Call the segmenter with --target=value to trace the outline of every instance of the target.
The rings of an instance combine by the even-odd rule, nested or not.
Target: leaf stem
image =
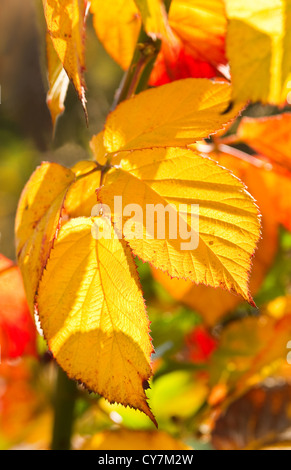
[[[161,42],[159,39],[154,39],[147,35],[142,25],[132,61],[128,70],[125,74],[116,95],[113,103],[112,110],[123,101],[144,90],[148,87],[148,81],[153,67],[160,50]]]
[[[54,420],[53,435],[51,447],[51,450],[71,450],[71,438],[73,427],[75,406],[77,395],[76,383],[69,379],[65,372],[58,366],[57,375],[57,379],[54,403],[54,409],[55,413]]]
[[[262,160],[253,155],[250,154],[231,146],[223,144],[219,144],[217,149],[223,153],[225,153],[231,155],[241,160],[243,160],[259,168],[263,168],[269,170],[271,169],[272,165],[264,160]]]

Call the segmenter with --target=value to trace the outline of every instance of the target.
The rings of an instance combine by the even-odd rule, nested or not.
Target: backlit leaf
[[[253,148],[257,152],[271,161],[279,164],[291,171],[291,135],[290,131],[291,125],[291,114],[286,113],[280,115],[262,118],[244,118],[241,122],[238,131],[238,138],[242,140]]]
[[[226,0],[227,14],[229,21],[227,40],[227,54],[230,61],[232,78],[234,89],[234,98],[242,100],[262,101],[264,103],[282,104],[286,102],[288,94],[291,90],[291,56],[290,52],[291,44],[291,0],[265,0],[255,2],[251,0]]]
[[[31,177],[24,190],[20,199],[16,219],[16,245],[19,265],[23,275],[25,287],[30,307],[33,312],[34,297],[44,268],[48,260],[59,227],[72,217],[90,216],[92,208],[97,202],[95,191],[100,185],[100,171],[98,174],[95,162],[80,162],[71,170],[54,163],[43,163]]]
[[[226,63],[225,52],[225,38],[227,22],[224,2],[221,0],[172,0],[169,16],[169,22],[176,35],[180,38],[193,57],[202,61],[208,62],[214,67]]]
[[[141,26],[141,20],[136,6],[133,0],[101,0],[91,0],[91,12],[94,16],[93,21],[94,27],[97,35],[107,51],[113,58],[123,69],[127,69],[131,62]]]
[[[141,14],[142,21],[143,21],[146,32],[150,35],[154,37],[161,36],[162,33],[165,27],[166,15],[165,9],[162,0],[134,0]]]
[[[174,80],[191,77],[204,78],[212,78],[220,75],[217,69],[221,64],[226,64],[225,49],[225,41],[227,21],[223,0],[212,0],[208,1],[194,0],[172,0],[168,21],[161,0],[107,0],[106,5],[100,0],[91,0],[91,11],[94,16],[94,26],[98,37],[107,51],[123,69],[127,69],[130,65],[137,42],[142,17],[147,34],[162,38],[162,48],[155,65],[150,81],[150,85],[161,85]]]
[[[225,42],[227,22],[225,8],[223,0],[173,0],[169,12],[169,20],[170,30],[168,27],[163,35],[162,48],[157,60],[151,76],[150,85],[159,85],[168,83],[174,80],[182,79],[191,77],[204,78],[211,78],[220,76],[218,69],[221,65],[225,65],[227,61],[225,54]]]
[[[189,79],[183,81],[183,87],[180,82],[176,82],[146,91],[119,105],[115,111],[110,114],[105,125],[104,138],[104,146],[108,152],[157,147],[166,147],[185,146],[207,137],[214,132],[223,128],[227,122],[235,118],[241,109],[242,105],[236,107],[227,112],[231,98],[231,86],[225,82],[214,82],[204,79]]]
[[[44,9],[48,32],[52,40],[55,49],[63,66],[66,71],[76,90],[83,107],[86,113],[85,83],[84,81],[85,61],[85,27],[87,0],[67,0],[63,1],[55,0],[43,0]]]
[[[51,115],[54,128],[56,124],[57,118],[63,113],[65,108],[64,103],[66,96],[69,84],[69,79],[67,74],[55,50],[50,36],[47,33],[47,64],[48,70],[49,90],[47,96],[47,102]]]
[[[223,166],[231,171],[245,183],[249,191],[255,198],[262,216],[262,237],[258,244],[258,248],[254,256],[253,267],[250,279],[250,290],[253,296],[256,295],[264,280],[267,273],[274,261],[278,248],[278,232],[279,228],[278,211],[278,207],[274,203],[274,194],[270,191],[270,187],[265,180],[264,170],[256,167],[250,163],[238,159],[230,155],[222,154],[211,154],[211,156]],[[204,321],[209,325],[213,325],[219,321],[226,314],[234,310],[241,301],[238,297],[219,289],[215,289],[202,285],[196,286],[188,281],[173,279],[158,270],[154,270],[153,273],[156,280],[161,283],[174,298],[202,314]]]
[[[16,237],[16,248],[20,269],[21,269],[29,305],[33,313],[33,305],[34,297],[37,287],[51,250],[60,221],[61,212],[67,190],[71,183],[75,180],[75,176],[72,171],[54,163],[43,163],[32,175],[23,192],[19,202],[15,225]]]
[[[96,171],[96,165],[94,162],[86,161],[81,161],[71,169],[75,173],[77,180],[69,187],[64,204],[64,215],[70,218],[83,217],[90,217],[93,208],[97,202],[96,190],[99,188],[101,175],[100,171]]]
[[[124,241],[113,237],[109,240],[103,239],[95,240],[91,232],[97,219],[78,218],[71,221],[61,228],[48,262],[40,284],[37,299],[38,311],[42,327],[50,349],[58,362],[70,377],[85,384],[88,389],[100,394],[112,402],[116,402],[141,410],[156,422],[147,404],[144,390],[151,375],[150,359],[152,351],[152,347],[149,335],[149,324],[132,254]]]
[[[129,230],[122,230],[135,255],[167,273],[172,277],[189,279],[193,282],[219,287],[238,293],[245,299],[252,302],[248,287],[248,274],[256,244],[260,236],[260,224],[258,218],[258,210],[252,198],[246,191],[242,183],[213,161],[190,150],[172,148],[146,150],[119,154],[113,161],[122,168],[115,169],[107,174],[104,185],[98,193],[99,200],[110,207],[116,223],[120,224],[121,213],[114,205],[114,195],[122,196],[123,208],[132,203],[137,204],[142,209],[144,216],[142,223],[142,239],[133,238]],[[190,232],[189,209],[192,204],[199,204],[199,233],[192,227],[198,238],[199,244],[197,248],[189,247],[182,248],[183,241],[180,229],[176,231],[175,236],[171,235],[173,220],[180,225],[183,220]],[[149,205],[155,206],[160,203],[163,209],[171,204],[171,223],[161,238],[157,239],[157,219],[154,223],[155,235],[149,233],[146,221],[146,215]],[[181,204],[187,204],[188,217],[185,211],[178,216]],[[191,241],[189,233],[187,241]],[[124,217],[123,223],[129,218]]]

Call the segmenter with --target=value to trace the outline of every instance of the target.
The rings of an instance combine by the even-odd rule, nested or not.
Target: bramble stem
[[[161,47],[161,41],[158,39],[154,40],[150,37],[147,34],[142,26],[132,61],[128,70],[125,74],[119,89],[118,89],[112,108],[113,111],[119,103],[131,97],[136,93],[145,90],[147,87],[150,74]]]
[[[54,418],[53,437],[51,446],[51,450],[71,450],[71,437],[73,428],[75,404],[77,396],[77,390],[76,383],[68,378],[65,372],[58,366],[56,389],[55,393],[54,406],[55,415]]]
[[[130,67],[124,76],[115,98],[112,108],[113,111],[118,104],[136,94],[147,89],[150,76],[156,60],[161,48],[162,42],[159,38],[154,39],[148,35],[142,24],[134,55]],[[167,15],[170,10],[172,0],[164,0],[164,9]]]

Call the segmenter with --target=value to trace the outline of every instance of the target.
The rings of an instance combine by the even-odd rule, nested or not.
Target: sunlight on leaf
[[[60,60],[75,88],[86,114],[85,81],[84,83],[85,60],[85,28],[87,0],[66,0],[62,2],[55,0],[43,0],[45,16],[49,35]]]
[[[189,79],[182,82],[174,82],[155,89],[148,90],[119,105],[116,110],[109,115],[106,122],[104,134],[104,145],[107,151],[111,152],[158,147],[177,147],[192,144],[224,128],[226,123],[234,119],[242,109],[242,104],[235,106],[228,112],[229,105],[231,100],[231,86],[226,82],[214,82],[204,79]]]
[[[267,0],[255,2],[251,0],[226,0],[227,14],[229,21],[227,40],[227,54],[230,61],[233,86],[234,86],[234,99],[260,101],[264,103],[284,104],[291,89],[291,56],[290,52],[291,44],[291,0]]]
[[[56,359],[70,377],[83,383],[88,389],[100,394],[112,402],[122,403],[142,411],[155,421],[146,401],[145,389],[151,374],[150,358],[153,350],[149,335],[149,324],[134,262],[130,250],[124,241],[116,239],[112,228],[112,240],[95,240],[92,235],[94,219],[78,218],[67,223],[60,231],[40,284],[37,299],[37,307],[42,327],[50,348]]]
[[[168,230],[161,239],[149,239],[145,218],[142,222],[143,237],[132,239],[131,234],[123,229],[123,233],[135,255],[154,266],[166,272],[172,277],[189,279],[193,282],[224,288],[237,293],[250,302],[252,301],[248,286],[248,274],[251,267],[251,261],[260,233],[260,224],[258,218],[258,210],[252,198],[246,191],[241,182],[213,161],[190,150],[173,148],[146,150],[119,154],[119,159],[115,158],[115,162],[122,168],[110,171],[106,177],[105,184],[98,193],[99,200],[110,207],[116,223],[120,223],[121,214],[115,213],[114,196],[122,195],[124,207],[131,203],[137,204],[146,215],[147,206],[161,204],[163,209],[171,203],[171,215],[181,224],[182,218],[190,231],[191,222],[185,212],[178,217],[179,205],[184,203],[188,205],[199,204],[199,239],[199,244],[196,249],[190,248],[181,249],[183,241],[180,233],[176,233],[174,238]],[[157,220],[155,220],[155,233],[157,229]]]

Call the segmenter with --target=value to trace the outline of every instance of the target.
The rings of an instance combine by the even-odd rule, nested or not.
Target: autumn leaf
[[[203,285],[194,285],[189,281],[173,278],[159,270],[153,269],[153,277],[167,290],[174,299],[196,311],[201,314],[206,325],[213,326],[223,319],[225,315],[233,311],[241,302],[240,298],[226,291]],[[264,280],[266,275],[274,262],[278,247],[278,222],[274,221],[273,217],[268,218],[262,208],[259,201],[258,205],[262,214],[262,236],[253,260],[253,266],[249,284],[250,291],[253,297],[257,294]]]
[[[226,326],[222,333],[219,343],[219,346],[212,356],[210,363],[210,384],[213,386],[218,383],[226,383],[229,395],[228,399],[225,403],[226,407],[229,403],[252,387],[262,382],[269,377],[280,377],[280,373],[282,366],[286,364],[286,345],[290,339],[291,327],[291,318],[290,309],[283,312],[281,318],[275,318],[267,314],[263,314],[258,317],[249,317],[233,322]],[[227,366],[231,363],[231,367]]]
[[[1,301],[0,308],[0,334],[1,356],[1,360],[14,359],[23,355],[36,355],[36,332],[33,320],[28,307],[21,276],[19,269],[9,260],[0,254],[0,297]]]
[[[242,109],[243,104],[237,105],[228,112],[229,105],[231,98],[231,86],[225,82],[214,82],[204,79],[188,79],[183,81],[183,86],[178,81],[155,89],[148,90],[119,105],[116,110],[109,115],[106,122],[104,133],[104,145],[107,153],[125,150],[132,150],[156,147],[177,147],[192,144],[224,128],[225,124],[235,118]]]
[[[164,84],[174,80],[191,77],[204,78],[210,78],[222,75],[218,70],[219,66],[227,62],[225,55],[225,40],[227,20],[223,0],[208,1],[194,0],[173,0],[171,6],[168,20],[165,13],[164,7],[159,0],[109,0],[106,5],[100,0],[92,0],[91,11],[94,16],[94,25],[96,33],[106,50],[123,69],[129,68],[137,42],[141,24],[142,17],[145,29],[149,35],[162,39],[162,49],[159,55],[150,79],[150,84],[155,86]]]
[[[90,147],[94,155],[95,160],[102,166],[106,164],[107,160],[106,153],[107,155],[107,151],[104,145],[104,131],[101,131],[100,133],[92,137],[90,144]]]
[[[224,1],[220,0],[203,1],[199,0],[173,0],[169,12],[169,27],[164,31],[163,36],[162,49],[159,55],[152,73],[150,81],[151,85],[161,85],[172,81],[191,77],[204,78],[213,78],[223,74],[217,70],[227,63],[225,52],[225,42],[227,23]]]
[[[174,0],[171,5],[169,16],[169,22],[176,35],[179,37],[189,50],[194,58],[203,61],[208,62],[214,67],[226,63],[225,50],[225,38],[227,22],[224,2],[221,0]]]
[[[255,199],[262,215],[262,236],[258,244],[258,248],[254,256],[252,273],[251,273],[249,286],[253,297],[257,294],[265,278],[275,259],[278,248],[278,237],[279,231],[278,208],[274,203],[274,193],[270,192],[270,187],[267,183],[264,170],[255,166],[249,162],[244,161],[234,157],[235,156],[219,153],[210,153],[209,155],[221,165],[234,173],[237,177],[241,179]],[[206,324],[213,326],[223,318],[227,313],[231,312],[238,306],[241,301],[238,297],[219,289],[215,289],[202,285],[196,286],[188,281],[173,279],[158,270],[153,270],[153,274],[156,280],[161,283],[170,294],[178,301],[188,306],[201,314]]]
[[[141,15],[145,30],[147,34],[151,36],[155,39],[157,37],[161,37],[166,25],[167,21],[166,13],[163,1],[161,0],[134,0],[135,3]]]
[[[69,79],[67,74],[54,48],[51,37],[47,33],[47,64],[48,72],[49,90],[47,96],[47,103],[50,111],[54,129],[56,125],[57,119],[65,110],[64,104],[69,84]]]
[[[179,237],[175,240],[169,240],[169,234],[162,240],[147,240],[146,228],[143,226],[143,240],[135,240],[124,234],[135,254],[173,277],[189,279],[193,282],[207,284],[236,292],[252,302],[247,286],[250,263],[259,235],[258,211],[252,199],[238,180],[211,161],[190,150],[169,147],[184,146],[210,134],[221,128],[239,112],[237,107],[224,114],[229,106],[231,90],[229,85],[223,82],[188,79],[180,86],[178,82],[144,92],[120,105],[107,119],[103,133],[95,138],[99,145],[102,140],[106,155],[117,168],[106,175],[104,185],[98,193],[99,200],[114,212],[113,203],[115,196],[122,195],[124,207],[131,203],[138,204],[145,215],[147,205],[172,204],[174,216],[178,216],[179,204],[199,204],[199,232],[199,248],[193,252],[181,250],[182,241]],[[115,214],[115,222],[122,215]],[[143,109],[143,119],[138,118]],[[226,226],[230,232],[225,236]]]
[[[28,300],[32,313],[34,308],[34,299],[39,282],[53,246],[60,225],[66,222],[70,218],[82,215],[90,216],[92,208],[97,200],[95,192],[100,182],[100,174],[96,171],[96,164],[92,162],[80,162],[71,170],[55,163],[43,163],[34,173],[24,189],[18,205],[15,228],[16,234],[16,246],[18,261],[23,277]]]
[[[195,363],[202,363],[207,362],[217,347],[217,342],[213,336],[208,332],[206,328],[202,326],[198,326],[186,336],[185,341],[187,349],[187,357]]]
[[[291,230],[291,209],[290,198],[285,196],[291,192],[291,170],[289,146],[290,146],[289,126],[290,122],[290,114],[284,113],[280,116],[274,116],[266,118],[257,119],[251,118],[243,118],[238,129],[237,135],[232,137],[234,143],[240,142],[249,145],[258,153],[252,156],[244,155],[245,156],[252,171],[257,173],[265,190],[262,194],[263,198],[268,199],[267,209],[269,203],[269,215],[266,211],[269,220],[274,213],[278,223],[284,226],[287,230]],[[251,192],[257,199],[255,185]],[[228,147],[228,151],[233,152],[237,151]]]
[[[120,168],[113,170],[106,175],[105,184],[98,193],[100,201],[110,207],[115,223],[119,225],[121,213],[115,213],[114,196],[122,195],[124,207],[132,203],[138,204],[145,215],[149,206],[156,207],[159,203],[163,210],[171,204],[170,216],[181,224],[183,219],[190,234],[191,222],[187,216],[187,210],[193,204],[199,204],[199,229],[195,234],[199,236],[198,247],[181,249],[184,241],[180,234],[170,235],[171,226],[160,239],[156,239],[157,222],[155,218],[155,236],[149,236],[146,220],[142,219],[143,237],[133,238],[129,230],[123,229],[123,233],[135,255],[157,268],[161,269],[173,277],[189,279],[193,282],[206,284],[215,287],[223,287],[230,291],[239,293],[243,298],[252,301],[248,288],[248,274],[254,249],[260,235],[260,224],[258,218],[258,209],[240,181],[214,162],[190,150],[176,148],[164,149],[151,149],[119,154],[119,160],[116,156],[114,161]],[[178,215],[180,204],[187,204],[182,215]],[[123,222],[127,220],[125,216]]]
[[[276,163],[291,171],[291,153],[290,149],[291,143],[291,136],[290,132],[291,122],[291,114],[287,113],[282,113],[284,114],[269,117],[259,118],[243,118],[238,129],[237,134],[238,140],[242,140],[246,143],[262,156],[272,163]]]
[[[132,431],[124,429],[123,430],[111,431],[105,431],[95,435],[86,441],[81,450],[190,450],[190,448],[180,441],[175,439],[165,432],[161,431]]]
[[[290,384],[275,383],[271,386],[263,385],[255,387],[229,406],[229,408],[218,419],[212,432],[212,443],[216,450],[290,450],[290,444],[284,442],[284,433],[288,432],[291,424],[290,406],[291,404],[291,389]]]
[[[96,205],[97,199],[95,191],[100,185],[101,173],[97,170],[95,162],[87,161],[79,161],[72,169],[76,177],[76,181],[68,189],[64,202],[63,213],[63,217],[71,219],[79,217],[91,217],[92,208]]]
[[[286,102],[288,94],[291,90],[291,57],[290,53],[291,41],[290,28],[291,24],[290,7],[290,0],[265,0],[261,2],[255,2],[247,0],[242,3],[240,0],[226,0],[227,14],[229,21],[227,40],[227,55],[230,62],[232,79],[235,99],[258,101],[280,105]]]
[[[72,171],[54,163],[43,163],[34,173],[25,187],[19,202],[16,218],[15,226],[16,238],[16,250],[19,264],[23,278],[28,301],[32,313],[34,309],[34,297],[38,284],[47,261],[59,226],[62,208],[66,192],[70,184],[75,180],[75,176]]]
[[[141,26],[141,19],[136,6],[133,0],[106,0],[106,3],[102,0],[91,0],[91,5],[90,10],[93,15],[93,22],[96,33],[106,50],[123,69],[127,69],[131,63]]]
[[[62,2],[58,0],[43,0],[44,9],[48,32],[56,52],[63,66],[74,86],[84,109],[87,116],[86,106],[85,89],[84,75],[85,67],[85,24],[86,18],[87,0],[66,0]]]
[[[132,254],[125,242],[114,237],[113,228],[111,239],[94,239],[91,233],[99,219],[79,218],[71,221],[61,228],[40,283],[37,298],[37,308],[42,327],[50,349],[58,362],[71,378],[81,381],[88,389],[100,394],[112,402],[122,403],[142,411],[155,421],[146,401],[145,389],[151,374],[150,358],[152,351],[152,347],[149,335],[149,324]]]

